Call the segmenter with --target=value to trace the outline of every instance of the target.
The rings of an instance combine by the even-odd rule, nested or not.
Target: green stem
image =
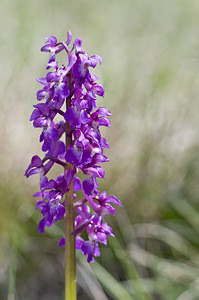
[[[65,204],[66,212],[64,217],[65,235],[65,300],[76,300],[76,267],[75,244],[75,236],[71,234],[74,230],[74,217],[75,217],[73,201],[73,180],[72,180],[67,193],[66,191],[65,200]],[[72,138],[70,133],[71,129],[69,124],[70,123],[66,122],[66,150],[68,146],[72,144]],[[66,100],[66,106],[67,110],[70,107],[71,103],[71,97],[69,96]],[[73,164],[71,164],[67,163],[65,169],[74,169],[74,168]]]
[[[73,196],[73,183],[72,181],[70,185],[70,189],[66,194],[66,212],[64,220],[65,226],[65,279],[65,300],[76,300],[76,267],[75,246],[75,236],[71,234],[74,230],[74,217]]]

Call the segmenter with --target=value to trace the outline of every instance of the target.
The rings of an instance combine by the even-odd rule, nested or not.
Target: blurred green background
[[[108,140],[111,147],[106,153],[112,160],[106,166],[106,180],[100,182],[102,191],[107,188],[108,193],[116,195],[123,204],[123,208],[117,210],[116,216],[106,218],[113,227],[116,238],[110,238],[108,247],[101,246],[102,258],[96,259],[96,263],[88,265],[84,256],[77,252],[77,267],[78,299],[111,300],[199,300],[199,203],[198,199],[199,181],[199,120],[198,116],[199,104],[199,1],[195,0],[144,0],[86,0],[82,1],[46,0],[0,0],[0,7],[0,71],[1,75],[0,86],[1,96],[0,127],[0,299],[17,300],[45,300],[64,299],[64,250],[56,246],[63,233],[63,226],[61,222],[43,234],[37,233],[37,225],[41,214],[35,210],[35,200],[30,196],[38,190],[38,176],[26,180],[23,175],[32,155],[41,153],[39,141],[39,131],[33,129],[29,118],[32,111],[32,105],[36,103],[36,92],[40,87],[35,79],[44,75],[48,55],[39,52],[46,36],[55,35],[61,40],[65,40],[67,30],[72,30],[73,38],[82,37],[84,48],[89,55],[98,54],[103,58],[103,64],[97,71],[101,82],[105,88],[105,99],[97,105],[108,107],[112,111],[111,128],[103,130],[104,135]]]

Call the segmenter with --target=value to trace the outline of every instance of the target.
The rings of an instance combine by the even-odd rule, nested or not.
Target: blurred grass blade
[[[83,264],[85,268],[89,270],[89,269],[93,272],[95,276],[106,290],[110,295],[111,296],[118,300],[134,300],[137,298],[135,298],[128,293],[128,292],[120,282],[119,282],[109,273],[96,261],[90,266],[85,262],[82,261]]]
[[[187,280],[185,281],[189,282],[192,281],[199,275],[199,271],[197,266],[190,265],[188,260],[188,263],[180,263],[173,260],[165,259],[157,256],[145,250],[140,247],[135,245],[134,246],[133,242],[130,248],[130,254],[133,259],[138,263],[144,266],[145,267],[149,268],[155,272],[159,275],[166,277],[173,281],[179,282]]]
[[[172,248],[176,250],[188,258],[196,256],[196,252],[190,243],[184,238],[180,235],[174,231],[166,227],[159,224],[142,223],[140,224],[135,224],[133,227],[135,235],[135,238],[133,235],[133,240],[134,238],[151,239],[157,239],[165,243]]]
[[[82,287],[86,293],[91,297],[88,298],[92,298],[94,300],[108,300],[108,299],[103,290],[100,284],[94,276],[92,276],[92,274],[86,270],[85,269],[83,265],[82,266],[79,259],[77,266],[77,268],[81,276],[84,281],[84,284],[82,284]],[[81,285],[81,281],[79,279],[79,285]]]
[[[8,284],[8,300],[13,300],[15,299],[15,295],[16,279],[16,273],[17,255],[17,251],[16,247],[12,244],[11,246],[10,261],[9,279]]]
[[[151,298],[147,293],[147,292],[143,284],[142,280],[137,272],[136,268],[135,268],[133,260],[128,254],[122,247],[118,239],[112,239],[110,246],[111,246],[117,258],[120,262],[129,278],[130,280],[131,278],[131,290],[133,285],[134,292],[139,296],[139,299],[144,300],[150,300]]]
[[[170,201],[170,204],[174,207],[176,211],[182,215],[193,227],[198,233],[199,231],[199,214],[196,209],[192,206],[184,199],[176,200],[177,199],[172,199],[172,201]]]
[[[179,296],[178,297],[176,300],[198,300],[199,295],[199,291],[194,289],[188,289]]]

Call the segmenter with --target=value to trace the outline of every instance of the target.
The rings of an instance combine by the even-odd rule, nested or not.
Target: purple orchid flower
[[[95,257],[100,256],[99,244],[107,245],[108,236],[114,236],[112,229],[104,220],[104,215],[115,215],[114,205],[122,206],[118,198],[112,195],[108,197],[106,191],[100,193],[100,188],[97,179],[105,177],[105,172],[101,164],[110,160],[103,152],[109,145],[105,138],[101,136],[100,130],[101,126],[110,127],[110,111],[104,107],[97,107],[96,101],[98,97],[104,97],[104,87],[97,82],[98,78],[91,72],[97,65],[102,63],[101,57],[97,55],[88,56],[82,47],[82,40],[77,37],[69,51],[73,35],[68,30],[66,42],[58,42],[56,37],[52,35],[47,38],[45,44],[40,50],[51,54],[46,66],[47,76],[36,80],[43,86],[37,93],[38,104],[36,104],[30,118],[33,123],[33,127],[42,129],[40,140],[42,144],[42,150],[45,154],[43,160],[37,155],[33,156],[25,174],[26,178],[36,174],[40,174],[40,191],[32,195],[39,198],[36,205],[36,209],[40,210],[42,217],[38,227],[39,232],[44,232],[47,225],[51,226],[56,222],[67,217],[67,202],[64,196],[72,190],[71,197],[73,206],[76,211],[73,234],[76,239],[76,248],[82,251],[83,255],[87,255],[87,262],[93,262]],[[54,164],[62,168],[61,174],[55,179],[48,179],[48,174]],[[59,66],[57,56],[63,50],[66,55],[66,65]],[[65,242],[65,237],[60,240],[59,246],[63,246]],[[83,176],[82,182],[78,176],[80,170]],[[88,235],[85,239],[81,236],[83,232]],[[79,198],[83,193],[83,198]]]

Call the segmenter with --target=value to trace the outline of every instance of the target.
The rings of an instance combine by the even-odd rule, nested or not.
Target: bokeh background
[[[103,131],[111,147],[106,153],[112,160],[106,166],[106,180],[100,182],[102,190],[107,189],[108,193],[116,195],[123,204],[123,208],[118,209],[115,217],[108,217],[107,221],[113,226],[116,238],[110,238],[108,247],[101,246],[102,256],[93,264],[88,265],[81,253],[77,253],[77,267],[78,299],[111,300],[199,300],[199,133],[199,0],[144,0],[86,0],[82,1],[52,0],[0,0],[0,7],[0,92],[1,109],[0,115],[0,299],[17,300],[45,300],[64,299],[64,250],[56,246],[63,233],[63,226],[61,222],[43,234],[37,233],[37,225],[41,214],[35,210],[35,200],[30,196],[38,190],[38,178],[34,176],[27,181],[23,176],[33,154],[41,154],[39,140],[39,131],[33,129],[29,118],[32,111],[32,105],[36,103],[36,92],[40,87],[35,79],[44,75],[48,55],[39,52],[46,36],[55,35],[61,40],[65,40],[67,30],[72,30],[73,38],[82,37],[84,48],[89,55],[98,54],[103,58],[103,64],[97,71],[101,82],[105,88],[105,99],[99,105],[108,107],[112,111],[111,128]]]

